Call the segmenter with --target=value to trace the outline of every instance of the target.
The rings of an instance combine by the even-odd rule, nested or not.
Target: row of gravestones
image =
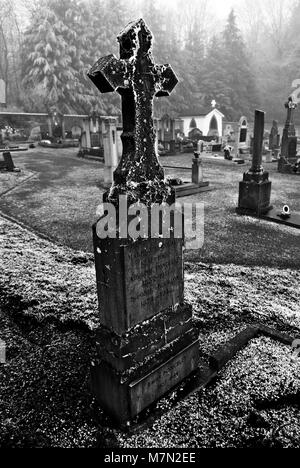
[[[284,106],[287,108],[288,114],[285,126],[283,130],[282,140],[278,128],[278,122],[274,120],[267,142],[265,132],[263,138],[263,153],[266,157],[266,162],[273,162],[273,154],[278,164],[278,168],[279,172],[288,173],[300,173],[299,160],[297,153],[297,140],[295,127],[293,119],[293,113],[297,107],[297,104],[293,102],[292,96]],[[236,152],[249,153],[249,148],[247,143],[248,139],[248,124],[247,120],[244,116],[240,121],[239,126],[239,134]],[[253,154],[254,137],[250,137],[250,154]],[[233,132],[232,126],[228,126],[225,131],[232,136]]]
[[[288,204],[283,206],[281,211],[273,208],[271,204],[271,190],[272,184],[269,178],[269,173],[263,169],[262,162],[264,127],[265,113],[261,111],[255,111],[255,121],[252,164],[251,169],[244,174],[243,180],[240,184],[239,189],[239,198],[237,214],[254,216],[269,221],[300,229],[300,213],[293,213]],[[285,105],[288,110],[286,123],[282,138],[281,153],[279,164],[284,164],[289,167],[288,173],[292,168],[299,169],[300,175],[300,163],[297,167],[297,138],[295,134],[295,129],[293,121],[293,113],[297,106],[290,97]]]

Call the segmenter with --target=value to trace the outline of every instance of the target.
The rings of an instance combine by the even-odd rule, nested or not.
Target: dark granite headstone
[[[269,180],[269,174],[265,172],[262,166],[262,155],[264,131],[264,125],[265,113],[257,110],[255,113],[255,122],[253,148],[252,165],[251,170],[244,174],[243,180],[240,184],[239,191],[239,201],[237,210],[238,214],[249,215],[260,215],[266,213],[272,209],[270,205],[271,189],[271,183]]]
[[[8,151],[4,151],[3,154],[3,159],[1,162],[1,155],[0,158],[0,170],[5,170],[9,172],[14,172],[16,169],[10,152]]]
[[[99,359],[92,367],[92,385],[94,393],[104,409],[119,422],[123,423],[133,418],[197,369],[199,355],[198,332],[194,324],[191,306],[184,302],[183,279],[183,239],[140,239],[133,241],[129,236],[123,237],[119,225],[114,239],[100,239],[96,224],[94,230],[95,261],[100,314],[102,326],[97,334]],[[104,196],[104,201],[113,205],[119,215],[122,210],[119,196],[127,196],[128,206],[140,201],[148,208],[148,216],[152,203],[172,204],[175,200],[175,191],[165,177],[155,151],[155,136],[152,114],[154,96],[168,96],[179,81],[169,65],[155,65],[152,55],[152,34],[142,19],[128,25],[118,38],[120,45],[120,60],[111,55],[100,59],[89,72],[89,77],[101,92],[117,91],[122,97],[123,129],[123,154],[119,165],[115,172],[112,187]]]

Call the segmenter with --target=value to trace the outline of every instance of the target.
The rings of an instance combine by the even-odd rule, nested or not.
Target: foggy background
[[[5,82],[6,109],[14,111],[43,112],[56,103],[62,112],[85,113],[95,109],[103,114],[119,113],[120,102],[118,96],[100,94],[86,77],[87,71],[99,57],[113,53],[118,54],[117,35],[128,22],[141,16],[145,19],[154,35],[154,56],[157,63],[170,63],[178,76],[180,83],[170,98],[157,100],[155,113],[159,116],[167,111],[175,116],[207,108],[214,98],[227,120],[238,120],[243,113],[251,119],[255,108],[259,107],[266,111],[268,120],[277,119],[282,121],[285,117],[284,102],[293,90],[292,82],[300,77],[300,2],[284,0],[179,0],[138,0],[130,2],[122,0],[0,0],[0,78]]]

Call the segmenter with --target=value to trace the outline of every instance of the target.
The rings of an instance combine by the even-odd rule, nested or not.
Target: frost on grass
[[[186,263],[185,286],[186,298],[192,305],[198,320],[201,333],[201,342],[209,353],[218,345],[223,344],[246,326],[261,323],[293,335],[300,334],[300,273],[296,270],[280,269],[264,267],[251,267],[232,265],[220,265],[194,264]]]
[[[26,170],[26,171],[22,169],[22,171],[18,173],[15,173],[0,171],[0,195],[2,195],[6,193],[16,187],[30,178],[33,177],[34,173]]]
[[[265,338],[254,340],[225,368],[216,384],[172,408],[169,400],[163,399],[160,404],[165,415],[155,422],[153,428],[140,431],[139,435],[131,436],[109,429],[102,411],[92,398],[89,387],[89,366],[95,352],[89,330],[99,326],[93,255],[73,251],[42,240],[28,231],[0,217],[0,326],[2,337],[7,343],[8,363],[0,367],[0,446],[69,447],[180,447],[299,446],[299,361],[293,360],[290,348]],[[258,267],[243,267],[232,265],[187,264],[185,281],[186,299],[193,305],[200,332],[200,343],[202,354],[209,354],[248,325],[259,321],[293,335],[299,333],[299,294],[299,271]],[[86,326],[73,329],[73,324]],[[62,329],[55,326],[65,324]]]
[[[238,447],[298,447],[300,442],[300,412],[299,408],[300,388],[300,361],[293,358],[291,348],[273,341],[267,338],[259,338],[254,340],[224,369],[215,385],[202,391],[179,404],[168,412],[156,422],[152,428],[131,437],[118,436],[122,447],[167,447],[174,448],[217,447],[221,448]],[[166,409],[169,402],[165,401]]]
[[[22,313],[22,315],[36,319],[37,321],[52,320],[63,323],[67,322],[81,324],[93,329],[99,325],[97,304],[95,274],[92,255],[63,248],[42,240],[28,231],[0,218],[0,255],[1,259],[0,274],[0,300],[2,304],[10,309],[11,313]]]

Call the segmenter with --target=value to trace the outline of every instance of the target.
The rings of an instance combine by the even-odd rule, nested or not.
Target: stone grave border
[[[208,357],[209,361],[208,365],[205,361],[200,361],[198,370],[185,380],[169,391],[145,410],[134,420],[121,425],[116,423],[109,419],[108,425],[119,429],[124,432],[131,434],[137,433],[141,430],[151,427],[156,421],[166,413],[165,408],[156,408],[161,400],[172,396],[172,401],[167,410],[168,412],[179,403],[185,400],[198,392],[202,389],[214,384],[220,373],[228,363],[254,339],[261,337],[266,337],[283,344],[292,347],[295,338],[287,334],[260,323],[256,323],[248,326],[236,335],[233,339],[229,340]]]

